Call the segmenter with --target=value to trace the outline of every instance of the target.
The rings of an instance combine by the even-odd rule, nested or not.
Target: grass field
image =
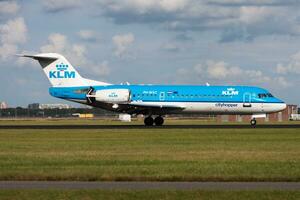
[[[122,129],[58,130],[0,130],[0,180],[83,180],[87,181],[100,180],[135,180],[152,181],[156,180],[163,181],[287,181],[300,181],[300,129],[292,129],[194,129],[180,128],[178,129]],[[58,124],[74,123],[74,121],[20,121],[16,124]],[[108,124],[108,121],[89,121],[90,124]],[[1,121],[0,124],[17,123],[13,121]],[[87,122],[76,120],[76,124],[81,124]],[[120,122],[111,122],[116,125]]]
[[[68,125],[72,124],[85,125],[143,125],[143,119],[139,119],[133,118],[133,121],[129,123],[124,122],[120,122],[117,118],[99,119],[72,119],[74,118],[66,119],[42,119],[44,118],[38,119],[33,119],[29,118],[24,120],[16,119],[10,119],[0,120],[0,126],[3,125]],[[249,125],[249,122],[225,122],[221,123],[214,120],[196,119],[174,119],[166,118],[165,120],[165,124],[168,125],[195,125],[210,124],[214,125],[227,124],[245,124]],[[260,122],[259,120],[258,124],[300,124],[300,121],[277,122]]]
[[[239,200],[243,199],[252,200],[298,200],[300,197],[300,192],[278,191],[200,191],[196,190],[188,191],[180,191],[172,190],[168,191],[156,190],[134,191],[127,191],[105,190],[11,190],[1,191],[0,189],[0,200],[28,200],[37,199],[50,200],[57,199],[62,200],[73,199],[86,199],[84,200],[99,199],[111,200],[114,199],[141,199],[145,200],[150,199],[169,199],[167,200],[186,199],[211,200],[222,199]]]

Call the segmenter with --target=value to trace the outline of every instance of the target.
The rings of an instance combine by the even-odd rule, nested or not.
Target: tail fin
[[[29,55],[21,55],[19,56],[32,58],[39,61],[40,64],[53,87],[62,87],[83,86],[91,86],[96,84],[99,85],[107,85],[107,83],[100,82],[94,81],[87,79],[82,78],[80,75],[73,67],[64,56],[54,53],[41,53],[43,54]]]

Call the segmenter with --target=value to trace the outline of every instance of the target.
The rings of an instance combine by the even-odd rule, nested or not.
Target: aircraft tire
[[[147,126],[152,126],[154,123],[154,121],[152,117],[150,115],[148,118],[147,116],[144,120],[144,124]]]
[[[257,122],[256,119],[252,119],[250,122],[251,126],[255,126]]]
[[[154,121],[155,125],[158,126],[162,126],[164,122],[164,121],[163,117],[159,116],[155,118]]]

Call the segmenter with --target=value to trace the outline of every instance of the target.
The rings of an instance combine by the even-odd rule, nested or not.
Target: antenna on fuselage
[[[130,85],[130,83],[128,82],[124,82],[126,83],[122,83],[119,85]]]

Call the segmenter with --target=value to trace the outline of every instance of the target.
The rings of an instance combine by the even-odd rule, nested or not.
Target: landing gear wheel
[[[154,122],[156,126],[160,126],[163,125],[164,121],[163,117],[159,116],[155,118],[154,121]]]
[[[148,118],[147,116],[144,120],[144,124],[147,126],[152,126],[154,122],[153,118],[150,116]]]
[[[252,119],[250,122],[251,126],[255,126],[257,122],[256,119]]]

